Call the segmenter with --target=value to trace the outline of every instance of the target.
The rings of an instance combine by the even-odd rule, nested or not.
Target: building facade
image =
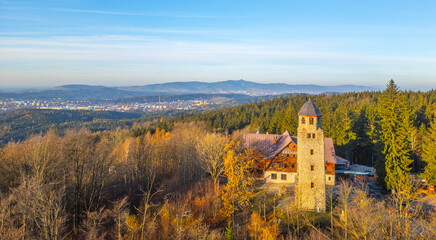
[[[332,139],[324,137],[322,126],[321,114],[318,108],[311,101],[307,101],[302,107],[298,115],[299,121],[297,137],[291,136],[287,130],[282,134],[265,134],[255,133],[245,134],[243,140],[244,146],[258,152],[258,157],[254,166],[256,177],[261,178],[270,183],[292,183],[297,185],[296,190],[296,198],[299,204],[302,209],[317,211],[325,211],[326,202],[325,204],[325,185],[335,185],[335,166],[337,162],[337,158]]]
[[[298,115],[299,122],[297,136],[298,140],[297,169],[297,181],[296,198],[301,209],[316,211],[325,211],[326,205],[326,190],[325,145],[325,140],[322,128],[321,114],[319,110],[313,102],[309,101],[304,104]]]

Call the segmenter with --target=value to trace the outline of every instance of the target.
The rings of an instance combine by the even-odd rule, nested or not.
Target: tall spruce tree
[[[276,112],[273,116],[270,122],[269,128],[268,129],[269,133],[276,134],[280,134],[281,128],[281,121],[283,114],[283,112],[281,111],[276,111]]]
[[[380,137],[383,143],[384,149],[383,148],[384,160],[382,163],[386,171],[385,181],[387,189],[401,189],[409,180],[409,173],[411,169],[410,165],[412,161],[410,157],[410,144],[409,140],[410,118],[410,112],[405,94],[400,90],[393,80],[390,80],[386,88],[381,95],[378,110],[380,117],[381,135]]]
[[[359,115],[356,120],[352,123],[352,130],[355,134],[356,138],[353,142],[353,147],[352,151],[353,159],[352,158],[353,163],[368,165],[372,165],[371,157],[372,143],[369,134],[370,131],[369,120],[366,113],[366,109],[364,106],[360,111]]]
[[[289,103],[284,114],[283,119],[281,125],[281,133],[286,131],[287,130],[292,136],[296,136],[297,132],[298,122],[298,113],[292,103]]]
[[[426,179],[427,182],[432,184],[436,184],[436,118],[432,123],[428,133],[424,137],[424,143],[422,147],[422,151],[423,151],[422,157],[423,161],[425,161],[427,165],[426,164],[425,170],[421,175],[422,178]]]
[[[355,135],[352,131],[352,113],[349,108],[346,102],[341,102],[333,115],[334,119],[334,124],[331,129],[331,135],[336,146],[336,151],[339,155],[344,157],[350,160],[352,147],[349,141],[355,140]]]

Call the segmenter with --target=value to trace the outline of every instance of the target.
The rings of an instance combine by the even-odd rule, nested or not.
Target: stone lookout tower
[[[301,209],[313,211],[325,211],[326,207],[326,185],[324,143],[324,134],[322,129],[321,114],[319,110],[315,104],[309,100],[309,101],[305,103],[298,114],[299,121],[297,137],[298,141],[297,168],[298,179],[297,184],[296,199]]]

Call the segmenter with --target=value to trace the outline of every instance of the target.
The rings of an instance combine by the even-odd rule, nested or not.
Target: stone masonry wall
[[[299,205],[303,210],[321,211],[325,211],[326,207],[326,189],[325,191],[326,180],[324,154],[324,135],[320,124],[317,120],[316,116],[313,116],[314,120],[314,124],[310,125],[309,122],[309,116],[299,116],[298,139],[297,170],[298,175],[297,180],[297,201],[299,201]],[[303,125],[301,118],[306,117],[305,122]],[[308,134],[310,134],[310,138],[308,138]],[[315,134],[315,138],[313,138],[313,134]]]

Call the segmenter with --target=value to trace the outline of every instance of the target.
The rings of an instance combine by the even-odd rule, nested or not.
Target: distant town
[[[4,112],[9,111],[27,108],[65,110],[81,110],[104,111],[133,112],[151,112],[169,110],[204,110],[212,108],[218,105],[231,104],[231,99],[222,97],[216,97],[216,98],[189,100],[163,101],[151,102],[140,102],[114,103],[113,101],[93,100],[67,100],[59,98],[54,98],[50,100],[40,100],[36,99],[32,100],[23,100],[11,98],[0,99],[0,112]]]

